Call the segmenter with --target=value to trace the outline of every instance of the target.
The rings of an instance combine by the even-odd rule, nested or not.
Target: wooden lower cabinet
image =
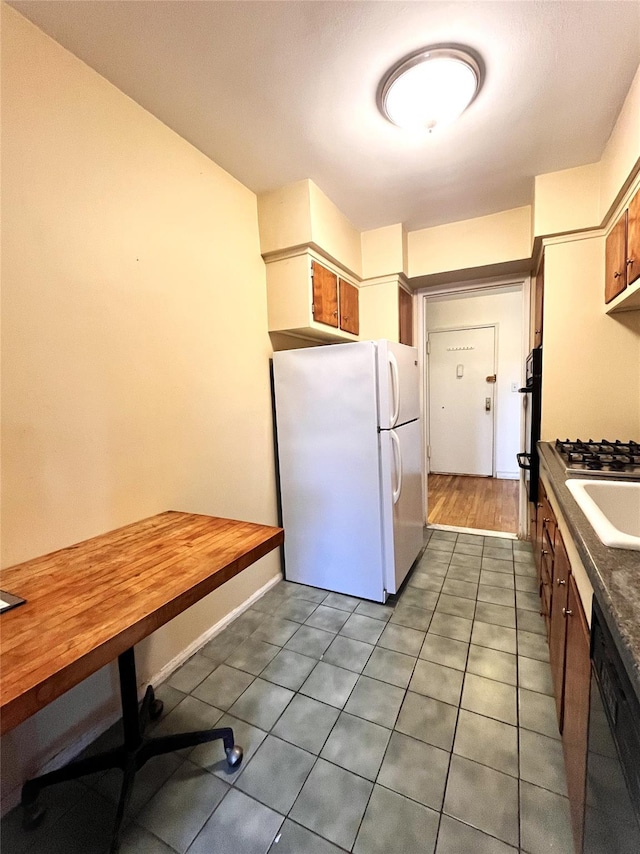
[[[566,611],[566,637],[562,739],[575,849],[576,854],[582,852],[584,817],[590,688],[590,633],[574,580],[570,574],[568,582],[568,603]]]
[[[540,582],[541,610],[547,621],[550,661],[558,723],[562,740],[575,850],[576,854],[582,854],[584,819],[587,749],[591,676],[590,653],[590,632],[572,572],[563,537],[557,526],[557,519],[541,482],[534,533]]]
[[[564,697],[565,655],[567,621],[568,597],[570,568],[569,561],[561,534],[557,531],[551,582],[552,598],[549,638],[550,663],[553,681],[559,728],[562,733],[564,712],[563,702]]]
[[[541,613],[545,618],[548,638],[550,637],[551,627],[551,620],[553,589],[552,583],[553,575],[553,565],[554,557],[553,552],[550,547],[546,531],[543,531],[543,542],[540,579],[541,603]]]
[[[534,559],[537,571],[539,586],[541,582],[542,542],[543,530],[543,506],[542,499],[543,487],[541,482],[539,485],[539,496],[535,506],[536,511],[535,516],[535,525],[532,529]]]

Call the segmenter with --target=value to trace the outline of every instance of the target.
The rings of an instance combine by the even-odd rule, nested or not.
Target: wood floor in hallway
[[[512,533],[518,533],[518,481],[482,477],[429,474],[428,479],[428,523]]]

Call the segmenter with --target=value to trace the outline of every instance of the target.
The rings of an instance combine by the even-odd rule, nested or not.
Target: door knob
[[[573,615],[573,611],[564,607],[562,609],[563,616],[568,617],[572,616]]]
[[[560,586],[564,586],[566,585],[566,581],[563,579],[558,578],[557,581],[557,585]]]

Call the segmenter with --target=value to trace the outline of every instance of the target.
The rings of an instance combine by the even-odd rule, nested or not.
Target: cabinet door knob
[[[563,579],[558,578],[557,581],[557,585],[560,586],[564,586],[566,585],[566,581]]]
[[[635,259],[631,258],[630,258],[626,260],[626,265],[629,266],[633,265],[635,263]]]
[[[617,271],[615,272],[614,273],[614,279],[618,279],[617,278],[622,276],[622,273]]]
[[[562,611],[563,616],[568,617],[572,616],[573,615],[573,611],[564,607],[563,606]]]
[[[550,518],[546,517],[543,517],[543,522],[546,523],[550,522]]]
[[[544,549],[542,549],[541,552],[542,555],[548,555],[548,550]]]

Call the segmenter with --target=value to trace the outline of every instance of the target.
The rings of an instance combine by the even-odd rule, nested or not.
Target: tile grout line
[[[345,712],[345,708],[361,676],[365,675],[364,672],[368,663],[373,655],[376,649],[387,649],[379,645],[380,638],[386,627],[390,625],[396,625],[400,628],[413,628],[410,626],[404,626],[400,623],[391,623],[391,619],[386,620],[380,620],[379,622],[383,623],[384,627],[380,635],[374,644],[371,644],[372,648],[360,671],[353,671],[338,664],[331,665],[347,672],[354,673],[357,677],[356,681],[347,698],[343,704],[339,707],[334,706],[321,700],[311,697],[314,701],[333,709],[337,709],[338,713],[338,717],[328,733],[317,753],[313,753],[295,745],[291,742],[288,742],[286,738],[281,739],[286,743],[295,746],[314,757],[314,761],[301,786],[298,795],[294,801],[294,806],[305,784],[308,777],[316,766],[318,759],[322,758],[320,755],[330,737],[337,722],[342,714],[354,714]],[[397,713],[394,718],[393,724],[389,727],[383,724],[383,728],[389,729],[390,735],[384,753],[374,780],[373,781],[368,778],[334,763],[327,759],[325,761],[344,771],[346,771],[372,784],[372,789],[362,814],[354,840],[353,846],[355,845],[364,820],[375,785],[378,785],[395,793],[395,789],[390,789],[382,784],[377,782],[379,777],[380,771],[387,755],[393,733],[398,731],[395,728],[403,705],[409,692],[409,688],[419,662],[424,659],[420,659],[420,653],[424,644],[424,639],[420,648],[417,652],[408,682],[405,687],[396,685],[394,686],[402,688],[403,694]],[[457,542],[457,535],[451,552],[446,552],[436,549],[432,550],[437,554],[448,555],[448,561],[446,565],[446,571],[443,578],[436,577],[438,582],[440,582],[440,587],[439,591],[430,591],[435,593],[435,602],[433,610],[425,608],[419,605],[413,606],[421,610],[428,611],[432,611],[428,623],[424,629],[419,629],[420,632],[424,632],[425,638],[430,634],[436,635],[436,632],[430,632],[431,623],[436,613],[447,614],[444,611],[438,613],[437,609],[443,595],[457,595],[455,594],[445,594],[442,589],[446,582],[448,573],[452,566],[453,557],[455,553],[455,545]],[[444,812],[444,799],[446,794],[446,790],[449,780],[449,775],[453,753],[453,749],[455,742],[455,738],[458,728],[461,706],[463,685],[467,674],[467,670],[470,654],[471,637],[468,641],[465,662],[465,668],[463,672],[463,681],[459,700],[457,706],[455,727],[454,728],[451,748],[447,770],[444,783],[443,795],[443,799],[441,807],[439,811],[438,825],[436,833],[436,844],[439,837],[441,823]],[[187,693],[181,690],[175,689],[182,697],[179,703],[188,696],[193,696],[193,692],[219,667],[223,664],[234,654],[235,650],[230,652],[227,656],[220,661],[215,661],[214,659],[210,659],[213,663],[212,670]],[[312,616],[324,602],[329,594],[326,594],[324,598],[321,602],[313,602],[304,598],[304,594],[298,597],[288,596],[289,601],[299,600],[315,605],[310,614],[306,617],[304,622],[300,623],[295,619],[290,621],[297,623],[296,633],[302,625],[309,625],[306,621],[312,617]],[[270,728],[266,733],[265,738],[270,735],[275,738],[282,738],[279,736],[274,736],[273,731],[282,717],[285,713],[291,701],[297,694],[301,696],[307,696],[300,693],[300,689],[292,691],[292,696],[286,706],[278,716]],[[261,614],[263,620],[280,619],[289,619],[284,617],[280,618],[276,617],[275,612],[284,604],[280,601],[273,611],[260,611],[258,608],[255,612]],[[517,661],[516,666],[516,671],[517,675],[516,684],[517,722],[518,732],[518,753],[519,755],[519,734],[520,730],[519,719],[519,706],[518,699],[519,695],[518,691],[519,681],[519,666]],[[328,634],[334,636],[329,645],[330,646],[336,638],[343,637],[350,640],[349,635],[340,635],[341,629],[336,632],[323,629],[313,626],[309,626],[309,628],[314,628],[320,631],[324,631]],[[252,677],[251,685],[256,679],[261,678],[262,674],[269,666],[271,662],[267,662],[258,674],[248,671],[244,671],[240,668],[236,668],[241,672],[246,673]],[[211,813],[205,821],[203,825],[207,823],[220,804],[225,800],[230,790],[235,787],[236,780],[228,784],[228,789],[225,793],[219,804],[218,803]],[[479,582],[475,584],[476,590],[476,596],[474,603],[473,615],[470,620],[472,627],[476,620],[476,613],[478,601]],[[254,634],[260,630],[258,626],[247,635],[239,637],[239,641],[238,646],[242,646],[247,641],[252,638]],[[315,662],[313,669],[324,660],[324,653],[318,658],[314,656],[309,656],[304,653],[299,653],[294,650],[292,651],[301,654]],[[260,638],[253,639],[278,648],[277,654],[285,649],[285,645],[275,644],[268,641],[264,641]],[[433,808],[426,805],[419,801],[416,801],[408,795],[396,793],[410,801],[432,810]],[[375,676],[366,676],[368,678],[386,685],[394,685],[395,683],[391,682],[387,682],[383,679],[379,679]],[[353,615],[358,606],[351,611],[338,607],[337,609],[345,612],[349,615]],[[242,770],[242,774],[250,766],[254,756],[252,755],[247,764]],[[410,735],[405,736],[420,743],[430,744],[428,742],[424,742],[420,739],[415,739]],[[431,538],[429,538],[422,551],[421,556],[424,554]],[[202,700],[207,705],[220,711],[219,709],[206,701]],[[516,644],[516,657],[519,661],[519,648]],[[290,814],[291,810],[283,817],[283,822],[287,819]],[[266,807],[277,813],[279,812],[265,803]],[[230,713],[229,709],[222,710],[222,715]],[[520,767],[518,764],[518,780],[520,783]],[[358,719],[367,721],[367,718],[361,718],[359,715],[355,714]],[[395,608],[397,604],[400,604],[400,597],[393,607]],[[257,726],[248,721],[244,721],[251,726]],[[184,759],[178,767],[181,767],[187,759]],[[173,776],[178,769],[175,769],[169,777]],[[201,827],[194,839],[195,840],[202,829]],[[262,802],[257,798],[253,798],[258,803]],[[515,566],[512,553],[512,566]],[[516,618],[516,637],[517,635],[517,616]],[[211,774],[208,768],[202,768]],[[133,817],[133,823],[136,823],[136,817]],[[486,546],[483,542],[483,553]],[[318,838],[326,839],[319,834]],[[515,570],[513,567],[512,571],[515,577]],[[244,719],[238,716],[240,721]],[[309,832],[315,833],[308,828]],[[483,568],[480,567],[480,574]],[[455,617],[456,615],[446,614]],[[152,833],[155,838],[160,838],[156,836]],[[154,797],[156,793],[149,797]],[[517,606],[515,609],[517,615]],[[375,619],[370,616],[369,619]],[[269,684],[278,684],[269,682]],[[418,558],[417,563],[419,562],[420,558]],[[194,843],[191,841],[190,846]],[[520,758],[518,755],[518,763]],[[247,795],[247,797],[255,797]],[[435,745],[430,745],[435,748]],[[464,821],[459,820],[464,824]],[[226,665],[230,667],[233,665]],[[486,766],[490,768],[493,766]],[[237,791],[243,791],[239,789]],[[258,746],[256,753],[259,748]],[[299,825],[303,827],[304,825]],[[480,831],[484,833],[485,831]],[[491,834],[486,834],[490,836]]]

